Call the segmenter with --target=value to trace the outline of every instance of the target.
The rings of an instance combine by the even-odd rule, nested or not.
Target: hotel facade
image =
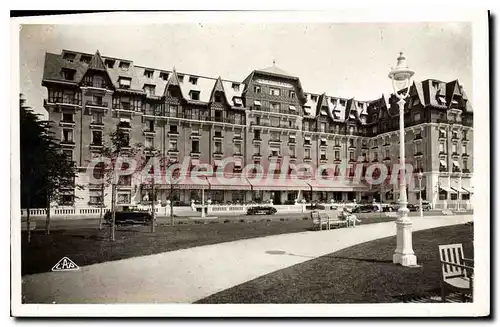
[[[191,168],[203,163],[219,167],[223,158],[232,157],[234,161],[223,170],[238,177],[248,164],[275,165],[279,170],[284,161],[288,162],[286,174],[293,182],[280,184],[268,176],[264,180],[255,181],[250,178],[239,178],[237,183],[222,183],[214,176],[208,176],[200,183],[193,183],[188,173],[175,185],[174,200],[180,204],[189,204],[191,200],[200,201],[202,188],[206,197],[217,203],[260,201],[271,201],[275,204],[292,204],[302,200],[319,202],[376,200],[386,202],[398,201],[398,186],[387,182],[372,186],[363,178],[357,180],[351,177],[359,165],[363,166],[363,175],[367,166],[374,163],[386,165],[390,174],[399,160],[399,112],[396,95],[383,95],[379,98],[367,101],[337,97],[328,93],[311,93],[302,89],[299,78],[288,74],[274,65],[269,68],[254,70],[242,82],[135,65],[133,61],[92,54],[63,50],[61,54],[46,53],[42,85],[47,88],[48,96],[43,103],[53,123],[53,131],[67,154],[81,168],[76,183],[85,187],[68,190],[59,205],[77,208],[93,206],[101,201],[101,186],[89,183],[86,167],[93,157],[99,156],[111,133],[119,128],[126,134],[131,148],[137,144],[158,149],[162,157],[174,162],[184,162],[187,157]],[[420,194],[435,208],[470,207],[473,190],[473,113],[471,104],[458,80],[446,82],[430,79],[412,83],[405,107],[405,161],[413,166],[415,172],[423,172],[420,182],[416,173],[411,176],[408,203],[417,203]],[[148,199],[149,187],[126,177],[117,186],[117,200],[120,205],[136,204]],[[297,178],[297,166],[305,163],[313,167],[338,164],[344,160],[350,163],[346,178],[340,178],[339,167],[325,171],[320,178],[331,179],[330,183],[319,183],[318,176],[305,180]],[[171,185],[159,184],[156,198],[164,205],[170,196]],[[110,190],[107,186],[104,202],[108,207],[111,201]],[[300,172],[300,177],[309,172]]]

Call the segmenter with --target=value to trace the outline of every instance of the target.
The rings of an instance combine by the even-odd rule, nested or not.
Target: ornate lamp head
[[[419,171],[417,175],[419,180],[421,180],[423,177],[423,172],[421,171]]]
[[[407,87],[406,94],[402,98],[408,96],[411,77],[414,75],[414,71],[409,68],[406,62],[406,58],[401,51],[399,57],[397,58],[397,62],[396,66],[392,68],[388,76],[392,80],[394,91],[399,98],[401,96],[397,92]]]

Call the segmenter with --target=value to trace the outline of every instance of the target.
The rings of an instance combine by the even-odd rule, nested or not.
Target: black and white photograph
[[[173,316],[296,316],[321,317],[484,316],[490,314],[488,11],[407,12],[396,15],[378,12],[352,12],[121,12],[11,18],[12,41],[11,128],[11,283],[13,316]]]

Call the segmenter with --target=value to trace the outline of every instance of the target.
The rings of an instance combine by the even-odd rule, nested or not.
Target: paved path
[[[79,271],[53,272],[25,276],[23,280],[23,294],[25,303],[191,303],[215,293],[272,272],[281,269],[361,243],[389,236],[395,235],[394,222],[362,225],[355,228],[287,234],[210,245],[81,267]],[[472,216],[440,216],[440,217],[413,218],[414,230],[419,230],[462,223],[472,220]]]

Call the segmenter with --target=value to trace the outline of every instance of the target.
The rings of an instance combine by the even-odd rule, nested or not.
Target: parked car
[[[138,224],[144,224],[146,225],[150,223],[152,218],[152,214],[150,212],[138,209],[137,207],[128,207],[119,209],[115,213],[115,225]],[[112,216],[111,212],[107,212],[104,217],[104,220],[110,225],[112,221]]]
[[[407,207],[409,211],[413,211],[414,212],[419,210],[419,206],[414,204],[409,203],[408,202]]]
[[[273,215],[277,213],[277,209],[273,207],[269,206],[256,206],[248,208],[247,213],[247,215],[253,215],[262,214],[269,215]]]
[[[431,205],[429,201],[422,201],[422,207],[423,211],[427,211],[431,210],[432,206],[431,208]],[[418,205],[417,206],[418,208]]]
[[[364,204],[362,205],[358,205],[352,209],[352,213],[369,213],[377,211],[373,204]]]

